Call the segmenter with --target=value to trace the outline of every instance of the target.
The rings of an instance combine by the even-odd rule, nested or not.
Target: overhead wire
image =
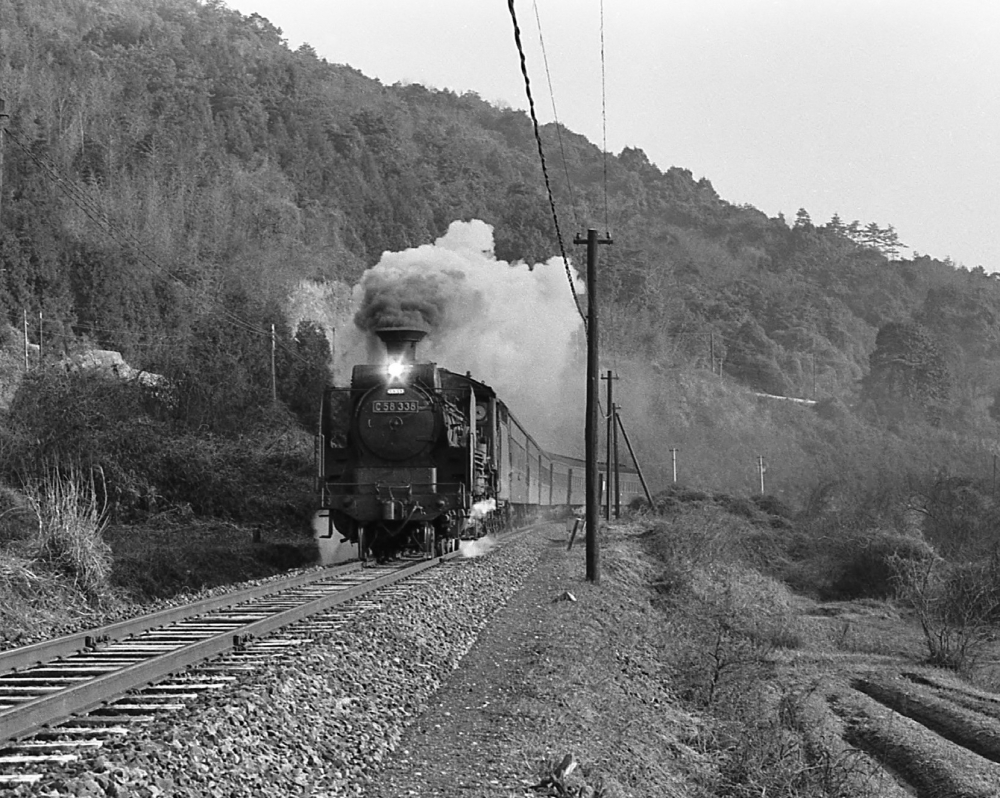
[[[602,133],[603,175],[605,231],[608,237],[610,237],[608,206],[608,195],[607,122],[606,99],[606,61],[605,54],[604,1],[600,1],[600,50],[601,74]]]
[[[545,158],[544,150],[527,68],[526,58],[513,0],[508,0],[508,6],[513,26],[515,43],[519,54],[521,71],[523,76],[532,124],[548,199],[561,255],[563,260],[566,274],[577,311],[583,321],[585,330],[587,326],[587,319],[581,307],[568,257],[565,248]]]
[[[519,55],[532,124],[545,184],[558,241],[576,306],[586,329],[587,320],[581,308],[572,277],[559,225],[557,212],[547,168],[526,62],[513,0],[507,0],[514,29],[514,36]],[[601,69],[602,123],[603,185],[605,231],[610,239],[609,229],[607,158],[607,132],[604,21],[604,6],[601,0],[600,9],[600,47]],[[549,88],[560,151],[575,220],[579,224],[563,141],[557,113],[551,77],[536,1],[533,5],[543,60]],[[598,396],[599,410],[605,421],[611,416],[612,408],[605,411]],[[613,346],[614,357],[617,364],[617,348]]]
[[[577,228],[581,227],[572,181],[569,172],[568,163],[556,105],[555,96],[543,35],[537,0],[533,1],[533,6],[538,34],[540,50],[542,55],[551,102],[556,133],[568,192],[570,199],[570,205]]]
[[[605,234],[610,239],[609,209],[608,196],[608,159],[607,136],[606,70],[605,39],[604,8],[604,0],[600,1],[600,47],[601,83],[602,139],[602,154],[603,190]],[[617,326],[615,322],[616,296],[608,304],[611,317],[611,332],[613,336]],[[612,360],[616,371],[618,364],[618,345],[611,345]],[[614,286],[616,281],[610,280],[609,284]]]

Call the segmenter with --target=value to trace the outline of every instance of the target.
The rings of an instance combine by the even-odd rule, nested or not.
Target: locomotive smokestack
[[[396,359],[404,363],[416,363],[416,346],[427,334],[427,330],[408,328],[393,327],[377,329],[375,332],[385,345],[390,359]]]

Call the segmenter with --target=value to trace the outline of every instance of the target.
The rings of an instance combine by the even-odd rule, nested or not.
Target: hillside
[[[345,332],[344,298],[385,252],[398,252],[440,240],[454,220],[481,220],[490,226],[496,261],[538,264],[560,254],[528,116],[492,105],[477,96],[408,85],[384,86],[348,66],[327,63],[306,46],[292,52],[271,21],[234,12],[215,0],[0,0],[0,82],[8,116],[0,210],[0,311],[19,333],[27,317],[29,338],[53,358],[83,344],[115,349],[137,367],[168,375],[180,386],[175,421],[217,429],[238,428],[240,416],[270,401],[269,330],[276,325],[279,396],[306,420],[325,375],[325,358]],[[841,470],[843,435],[882,449],[882,434],[923,446],[929,437],[942,436],[961,451],[935,449],[936,467],[989,459],[981,444],[996,434],[999,353],[1000,282],[925,255],[902,260],[893,230],[865,220],[814,222],[803,209],[793,223],[730,203],[680,165],[661,170],[635,147],[606,158],[595,145],[571,131],[548,125],[542,129],[564,239],[588,226],[603,227],[605,187],[613,245],[600,255],[605,366],[637,375],[620,392],[627,411],[649,428],[638,447],[663,478],[662,452],[670,445],[698,452],[697,478],[720,481],[720,463],[732,460],[725,418],[741,417],[740,470],[750,461],[751,474],[724,480],[735,490],[752,486],[755,457],[765,453],[798,475],[794,492],[802,497],[810,468]],[[740,388],[821,400],[828,417],[787,424]],[[339,313],[302,298],[339,296]]]

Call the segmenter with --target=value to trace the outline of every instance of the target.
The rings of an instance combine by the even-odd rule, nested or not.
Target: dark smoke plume
[[[370,271],[365,277],[361,305],[354,318],[355,326],[366,332],[372,332],[383,327],[416,327],[435,331],[449,329],[451,319],[450,306],[467,292],[465,273],[450,269],[438,272],[400,273],[397,269],[385,272]]]

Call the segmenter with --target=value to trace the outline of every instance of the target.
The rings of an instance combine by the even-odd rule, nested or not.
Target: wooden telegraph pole
[[[0,97],[0,211],[2,211],[4,166],[4,131],[5,123],[9,116],[5,111],[5,101],[3,97]]]
[[[612,244],[610,237],[599,240],[597,230],[590,228],[585,239],[577,236],[573,243],[587,245],[587,291],[588,301],[587,330],[588,355],[587,360],[587,401],[585,443],[586,469],[586,579],[596,583],[600,581],[599,555],[597,534],[599,513],[598,456],[597,437],[598,433],[599,357],[599,342],[597,308],[597,244]]]

